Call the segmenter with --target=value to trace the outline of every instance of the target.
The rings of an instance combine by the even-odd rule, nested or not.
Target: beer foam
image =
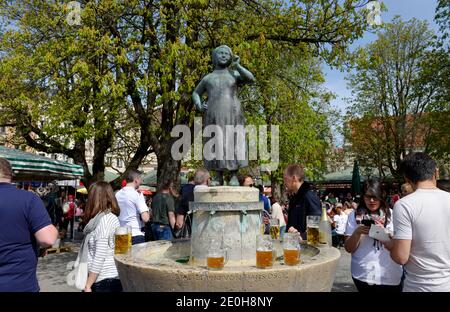
[[[273,250],[271,248],[267,247],[259,247],[258,246],[257,251],[270,252],[268,251],[272,252]]]
[[[118,235],[127,235],[128,233],[128,229],[126,228],[119,227],[121,228],[117,228],[115,234]]]

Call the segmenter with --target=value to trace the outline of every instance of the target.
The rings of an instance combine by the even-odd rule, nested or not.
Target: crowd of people
[[[382,182],[369,178],[364,184],[363,192],[354,197],[350,193],[336,197],[331,193],[321,196],[306,179],[302,166],[295,164],[287,166],[284,171],[283,180],[288,199],[284,202],[274,194],[268,197],[264,194],[264,188],[255,185],[252,175],[239,176],[239,184],[244,187],[257,187],[263,208],[263,221],[266,225],[273,219],[277,219],[282,233],[298,233],[302,239],[306,239],[306,216],[314,215],[321,216],[323,206],[333,230],[333,246],[343,248],[351,254],[351,274],[358,291],[450,291],[450,233],[448,225],[450,218],[450,195],[447,181],[437,181],[438,176],[435,162],[425,153],[412,153],[403,160],[400,168],[407,184],[401,185],[401,195],[391,191],[388,196]],[[139,244],[151,240],[168,240],[189,237],[193,217],[188,204],[193,201],[195,189],[209,187],[211,180],[210,172],[201,168],[178,193],[171,181],[165,181],[149,203],[139,190],[142,180],[140,171],[129,170],[124,186],[115,194],[111,185],[105,182],[98,182],[90,186],[83,218],[84,238],[78,257],[78,264],[86,267],[85,292],[121,291],[122,287],[114,261],[114,244],[110,242],[118,226],[128,226],[131,230],[132,244]],[[57,231],[42,201],[35,194],[14,188],[11,183],[12,173],[11,167],[6,160],[0,158],[0,227],[2,231],[0,238],[0,291],[39,291],[36,276],[36,252],[38,246],[50,247],[57,238]],[[390,239],[382,240],[372,237],[370,231],[373,226],[384,228]],[[69,209],[76,209],[71,203],[74,198],[69,198]],[[19,264],[15,259],[24,259]]]
[[[69,192],[67,188],[61,188],[54,182],[47,183],[40,183],[40,186],[35,187],[30,183],[17,183],[16,185],[17,189],[26,191],[34,194],[41,199],[50,217],[52,223],[58,230],[60,239],[68,238],[73,239],[75,231],[81,231],[82,227],[82,219],[84,211],[85,203],[84,195],[80,195],[77,199],[75,195],[76,190]],[[78,222],[78,228],[74,230],[75,223]]]

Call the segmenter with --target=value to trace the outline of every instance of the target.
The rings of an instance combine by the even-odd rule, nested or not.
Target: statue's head
[[[212,60],[214,68],[218,66],[223,67],[227,67],[231,65],[233,57],[233,54],[231,48],[226,45],[221,45],[213,50],[212,56]]]

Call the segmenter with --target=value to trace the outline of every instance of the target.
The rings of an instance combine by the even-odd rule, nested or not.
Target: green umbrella
[[[352,186],[351,188],[353,196],[360,195],[361,191],[361,180],[359,170],[358,162],[355,159],[354,163],[352,177]]]
[[[142,184],[150,186],[155,186],[158,184],[157,177],[157,170],[152,170],[142,175]],[[180,178],[180,184],[183,185],[188,183],[187,172],[180,172],[179,176]]]
[[[0,145],[0,157],[7,159],[11,164],[14,174],[13,181],[46,181],[61,180],[80,179],[83,175],[83,169],[80,165],[71,164],[67,162],[60,161],[15,149],[11,149]]]

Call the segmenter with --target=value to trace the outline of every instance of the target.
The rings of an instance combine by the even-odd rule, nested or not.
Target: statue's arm
[[[204,79],[202,79],[195,89],[192,95],[192,99],[196,108],[201,111],[203,110],[201,98],[201,95],[206,92],[206,84]]]
[[[255,79],[253,75],[249,70],[245,69],[242,65],[238,64],[237,63],[236,69],[239,74],[241,82],[246,83],[251,83],[255,82]]]
[[[235,56],[233,61],[238,74],[240,74],[238,76],[239,80],[243,83],[251,83],[255,82],[255,79],[252,73],[241,65],[240,62],[240,58],[237,56]]]

